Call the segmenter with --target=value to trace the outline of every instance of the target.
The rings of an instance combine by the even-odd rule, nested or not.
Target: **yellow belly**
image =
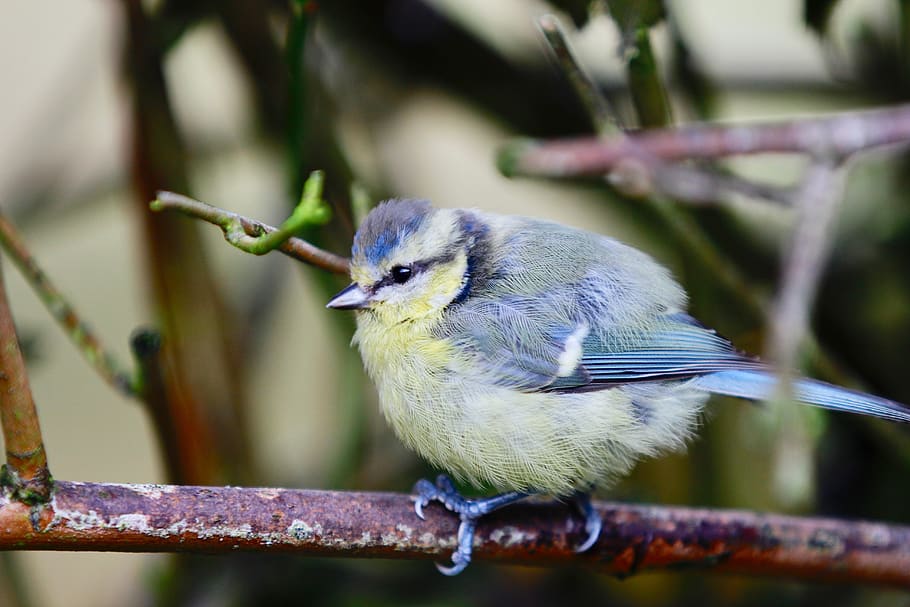
[[[428,461],[461,479],[477,485],[489,485],[500,491],[528,489],[562,496],[594,484],[604,487],[629,471],[637,459],[685,446],[706,396],[682,385],[642,397],[618,388],[574,394],[517,391],[491,384],[481,377],[451,370],[457,355],[446,342],[431,337],[428,328],[415,323],[402,324],[390,329],[373,322],[366,315],[359,317],[356,337],[367,369],[376,384],[383,414],[400,439]],[[640,413],[645,404],[649,412],[646,420]]]

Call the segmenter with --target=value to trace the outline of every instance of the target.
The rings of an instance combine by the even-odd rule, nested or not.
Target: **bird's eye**
[[[408,266],[402,266],[398,265],[393,267],[390,273],[393,281],[398,284],[402,284],[408,281],[412,277],[413,273],[412,268]]]

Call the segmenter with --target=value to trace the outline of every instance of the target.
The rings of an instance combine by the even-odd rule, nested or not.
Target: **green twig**
[[[321,199],[325,175],[320,171],[314,171],[304,184],[301,199],[290,215],[277,230],[271,231],[250,239],[242,228],[234,232],[233,237],[245,245],[232,243],[246,251],[256,255],[262,255],[278,248],[281,244],[306,227],[325,224],[330,218],[330,210],[328,205]]]
[[[218,208],[180,194],[162,191],[158,193],[158,198],[150,203],[152,211],[177,210],[185,214],[205,221],[221,228],[227,241],[234,246],[246,252],[259,255],[278,250],[295,259],[335,273],[348,274],[348,259],[318,248],[293,235],[305,227],[325,223],[328,219],[329,209],[321,197],[323,180],[322,172],[314,171],[306,182],[301,200],[288,219],[278,228],[261,223],[235,213]]]
[[[289,173],[294,181],[293,185],[296,191],[302,189],[301,183],[307,133],[305,117],[307,113],[306,78],[304,60],[304,50],[311,20],[311,15],[315,8],[315,4],[306,0],[291,0],[285,53],[288,75],[288,127],[287,131],[288,145]]]
[[[107,383],[123,394],[129,396],[136,396],[131,376],[117,360],[113,353],[106,349],[99,338],[82,320],[68,300],[54,285],[48,278],[29,251],[23,239],[11,222],[0,212],[0,244],[12,260],[54,318],[66,333],[85,359]]]
[[[635,109],[641,126],[648,128],[663,127],[672,123],[672,113],[667,94],[658,70],[658,66],[650,42],[650,30],[646,27],[640,27],[635,32],[633,49],[629,53],[627,61],[627,74],[629,87]]]

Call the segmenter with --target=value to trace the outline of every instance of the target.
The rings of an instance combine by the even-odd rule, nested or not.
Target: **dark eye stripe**
[[[381,279],[372,285],[373,292],[390,285],[403,284],[409,281],[427,268],[428,263],[420,262],[407,265],[396,265]],[[408,274],[407,278],[403,280],[396,280],[396,271],[405,270]],[[399,278],[405,278],[402,272]]]

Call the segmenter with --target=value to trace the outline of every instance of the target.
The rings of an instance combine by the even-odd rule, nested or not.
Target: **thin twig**
[[[650,27],[643,26],[636,29],[631,37],[631,46],[626,55],[626,71],[630,94],[641,126],[651,128],[666,126],[673,123],[672,110],[663,80],[660,75],[657,61],[650,42]]]
[[[88,363],[94,368],[101,378],[121,393],[128,396],[135,396],[132,386],[132,377],[117,360],[114,354],[106,348],[98,337],[83,321],[67,298],[56,287],[42,270],[28,249],[22,237],[6,216],[0,213],[0,244],[18,268],[26,280],[42,301],[49,312],[62,328]]]
[[[705,167],[665,162],[639,149],[636,156],[639,160],[633,164],[626,162],[610,172],[608,178],[611,184],[628,194],[643,196],[659,191],[674,198],[697,203],[716,203],[724,192],[734,192],[755,198],[761,198],[789,205],[792,198],[792,190],[754,183],[731,174],[724,173]],[[538,25],[561,70],[573,87],[577,96],[585,107],[595,129],[599,136],[621,139],[625,133],[618,115],[580,64],[569,43],[558,19],[553,15],[547,14],[538,19]],[[647,167],[637,164],[647,158]],[[661,110],[666,118],[670,110]],[[657,89],[662,91],[662,85],[658,84]]]
[[[857,152],[910,142],[910,104],[889,108],[858,112],[849,112],[825,117],[739,125],[702,124],[674,129],[655,130],[616,139],[589,137],[548,142],[518,141],[504,147],[499,154],[499,165],[504,174],[559,177],[607,175],[622,160],[637,157],[643,153],[666,162],[696,159],[715,159],[733,156],[766,153],[804,153],[819,157],[846,157]]]
[[[151,209],[157,211],[174,210],[205,221],[221,228],[227,241],[238,248],[249,251],[248,246],[252,243],[258,243],[257,239],[263,235],[278,232],[277,228],[176,193],[163,191],[158,193],[157,199],[151,203]],[[348,274],[348,259],[320,249],[300,238],[289,237],[275,249],[293,258],[331,272],[341,274]]]
[[[794,189],[755,182],[730,173],[726,173],[705,164],[669,163],[639,152],[636,157],[621,161],[608,177],[610,183],[631,195],[646,196],[661,193],[675,200],[700,205],[718,205],[726,194],[733,193],[786,206],[792,205],[795,196]]]
[[[808,322],[809,312],[826,256],[838,205],[843,196],[844,169],[840,159],[816,159],[807,169],[798,199],[798,216],[790,242],[790,249],[785,261],[782,281],[772,318],[773,322],[769,358],[777,363],[782,373],[789,374],[794,366],[797,349],[805,334]]]
[[[230,553],[240,551],[296,553],[323,556],[348,556],[445,560],[455,545],[457,519],[440,507],[428,507],[423,522],[415,515],[411,498],[402,494],[316,491],[269,488],[207,487],[58,482],[50,504],[35,521],[24,506],[0,495],[0,549],[89,551]],[[580,555],[573,548],[585,536],[584,523],[564,503],[537,501],[513,506],[483,519],[478,526],[474,555],[479,559],[535,565],[577,563],[616,575],[668,568],[701,567],[710,571],[806,579],[872,583],[910,588],[910,527],[731,511],[600,503],[595,505],[603,520],[603,534],[593,549]]]
[[[643,196],[653,194],[656,190],[676,199],[695,203],[716,204],[727,191],[786,204],[792,202],[792,190],[757,183],[707,167],[665,162],[639,148],[634,157],[630,157],[609,171],[608,179],[612,185],[630,195]],[[561,70],[575,90],[577,96],[584,105],[598,135],[602,137],[623,138],[624,130],[617,115],[588,74],[583,70],[568,41],[558,19],[552,15],[545,15],[538,20],[539,27]],[[641,80],[660,98],[653,109],[656,117],[663,116],[661,124],[665,124],[670,115],[666,97],[656,71],[644,70],[648,75]],[[642,65],[636,60],[629,63],[630,75],[641,72]],[[639,108],[640,113],[647,108]],[[650,45],[646,49],[650,54]]]
[[[566,39],[565,34],[558,19],[554,15],[548,14],[538,18],[538,25],[561,69],[574,89],[579,99],[583,103],[592,122],[595,131],[602,136],[621,134],[622,130],[614,115],[607,101],[595,83],[583,69],[574,54]]]
[[[9,306],[2,274],[0,269],[0,420],[6,453],[6,463],[0,475],[0,486],[10,490],[11,495],[6,498],[26,503],[29,507],[45,502],[49,498],[51,487],[50,475],[36,408],[30,388],[26,369],[19,346],[16,332]]]
[[[148,328],[139,328],[130,335],[130,345],[136,364],[136,390],[152,419],[152,429],[156,436],[168,482],[185,483],[188,478],[194,478],[193,474],[186,474],[187,460],[193,461],[181,449],[182,428],[187,426],[194,430],[201,427],[205,429],[205,423],[194,419],[188,422],[186,418],[193,413],[187,410],[174,411],[168,391],[168,383],[163,345],[163,337],[158,330]]]

